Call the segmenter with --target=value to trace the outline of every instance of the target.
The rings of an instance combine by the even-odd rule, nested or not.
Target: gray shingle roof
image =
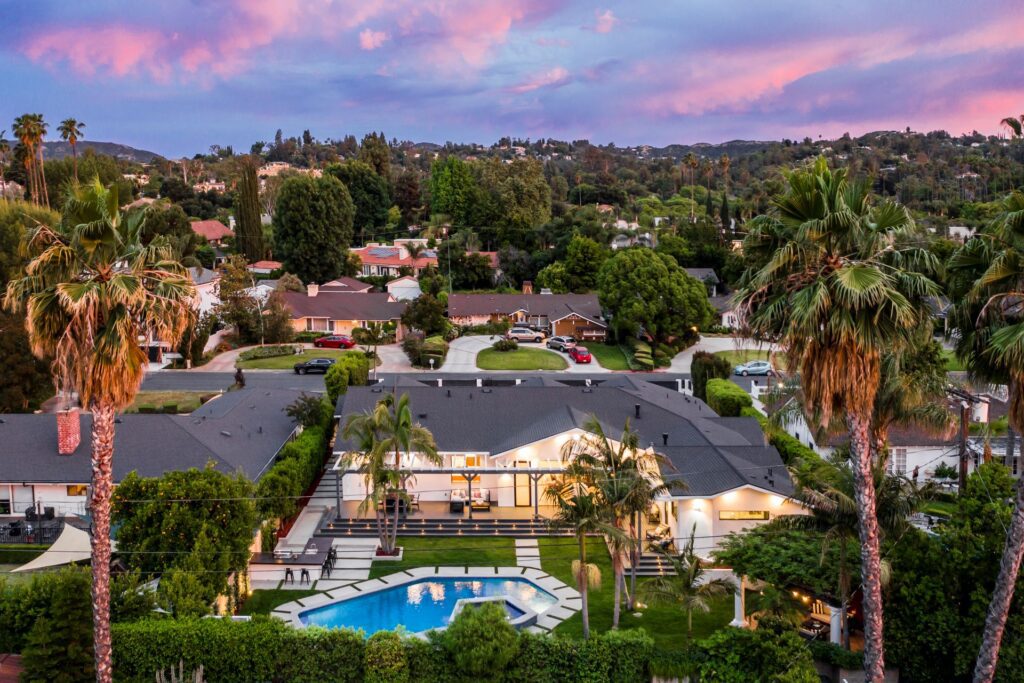
[[[720,281],[713,268],[684,268],[684,270],[687,274],[701,282],[709,282],[713,284],[718,284]]]
[[[114,478],[118,482],[133,469],[143,476],[159,476],[165,472],[205,467],[211,461],[222,472],[241,472],[251,479],[257,479],[295,430],[295,422],[284,413],[284,408],[300,395],[300,391],[255,389],[251,388],[227,393],[205,404],[190,415],[127,414],[120,417],[115,432]],[[90,445],[91,415],[83,414],[81,418],[82,440],[76,452],[66,457],[57,453],[56,417],[50,414],[7,414],[0,423],[0,482],[55,483],[81,484],[90,481]]]
[[[787,496],[793,488],[777,450],[767,445],[759,425],[754,418],[720,418],[701,401],[640,380],[619,376],[594,387],[555,386],[533,383],[516,386],[475,387],[471,386],[427,386],[421,383],[401,381],[396,387],[352,387],[339,401],[336,412],[344,421],[348,415],[368,410],[389,390],[408,394],[414,419],[432,432],[439,449],[445,452],[485,452],[496,455],[575,428],[583,428],[588,418],[594,415],[613,438],[620,434],[627,419],[640,436],[641,445],[651,445],[666,456],[671,465],[663,468],[665,478],[684,478],[689,488],[680,495],[708,496],[749,484]],[[349,445],[339,438],[334,450],[343,452]],[[635,418],[635,405],[640,404],[640,419]],[[668,435],[668,445],[663,445],[663,435]]]
[[[448,312],[450,317],[460,317],[498,314],[507,316],[521,310],[532,316],[544,316],[551,320],[560,319],[573,313],[601,323],[601,308],[596,294],[451,294],[448,299]]]

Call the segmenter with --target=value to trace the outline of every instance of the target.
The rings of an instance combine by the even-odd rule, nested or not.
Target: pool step
[[[398,535],[447,536],[498,536],[528,538],[542,536],[571,536],[571,530],[551,528],[546,521],[499,519],[436,519],[411,518],[399,520]],[[321,525],[317,535],[335,537],[377,537],[377,526],[375,520],[350,518],[330,521]]]

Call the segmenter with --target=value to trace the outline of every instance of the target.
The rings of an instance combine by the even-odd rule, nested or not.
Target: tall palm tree
[[[30,114],[23,114],[15,119],[12,128],[12,132],[18,140],[22,148],[26,152],[24,158],[29,195],[36,204],[40,204],[40,192],[38,188],[35,167],[35,157],[33,123]]]
[[[390,454],[382,448],[381,427],[385,421],[386,405],[379,401],[373,410],[350,416],[342,432],[345,438],[354,442],[356,448],[346,454],[342,462],[342,467],[346,469],[355,464],[357,468],[357,472],[363,476],[366,494],[358,509],[358,513],[363,516],[369,508],[374,510],[379,542],[383,550],[388,544],[390,527],[389,522],[390,513],[387,506],[386,499],[390,491],[397,490],[400,486],[402,473],[391,467],[388,461]]]
[[[49,206],[48,190],[45,176],[45,170],[43,154],[43,143],[48,129],[48,125],[44,120],[42,114],[30,114],[30,129],[33,140],[33,147],[36,153],[36,158],[34,162],[43,201],[48,208]]]
[[[396,401],[394,394],[387,394],[377,405],[372,413],[357,414],[350,416],[343,431],[343,437],[357,439],[364,459],[372,461],[386,455],[394,457],[389,469],[374,464],[372,469],[368,466],[365,473],[369,478],[367,483],[384,490],[372,494],[384,499],[384,533],[381,538],[381,549],[386,553],[393,553],[396,543],[400,505],[408,503],[409,498],[405,488],[409,475],[402,465],[402,455],[414,455],[439,466],[443,460],[437,451],[432,434],[425,427],[413,422],[408,395],[403,393]],[[388,506],[396,508],[393,521],[389,520]]]
[[[661,576],[652,579],[643,586],[642,590],[647,599],[654,603],[678,605],[687,615],[688,639],[692,639],[692,616],[695,611],[705,613],[709,612],[713,600],[732,594],[735,589],[732,583],[725,578],[707,579],[703,563],[694,550],[695,525],[687,542],[680,554],[674,555],[664,551],[659,551],[674,570],[675,575]]]
[[[77,161],[77,143],[79,139],[84,136],[83,131],[85,124],[73,118],[67,118],[60,123],[58,130],[62,139],[70,143],[73,155],[74,173],[74,179],[78,182]]]
[[[966,364],[970,375],[983,381],[1009,385],[1009,423],[1018,434],[1024,429],[1024,284],[1024,192],[1015,191],[1002,201],[1001,211],[995,219],[951,257],[949,265],[951,294],[958,303],[953,310],[958,335],[957,354]],[[1001,642],[1024,552],[1024,477],[1018,483],[1014,511],[983,633],[982,643],[975,669],[974,681],[991,681],[995,674]]]
[[[838,578],[837,593],[842,607],[841,628],[845,647],[850,648],[850,636],[846,613],[851,591],[851,569],[848,558],[849,550],[858,537],[859,519],[854,472],[847,461],[835,460],[811,470],[791,470],[797,486],[794,496],[811,514],[784,515],[777,518],[777,523],[786,528],[798,529],[820,533],[822,538],[821,561],[823,565],[833,545],[838,549]],[[881,534],[894,538],[909,530],[909,519],[935,493],[930,485],[919,488],[903,476],[888,473],[885,453],[872,465],[871,474],[876,494],[876,513]]]
[[[142,381],[148,360],[137,339],[147,333],[174,345],[191,321],[195,289],[185,269],[162,246],[143,246],[140,237],[145,213],[121,215],[116,186],[106,188],[97,180],[87,186],[72,186],[66,198],[60,225],[36,227],[29,242],[32,257],[22,278],[9,282],[4,303],[10,310],[24,310],[30,342],[35,355],[53,359],[52,371],[62,393],[76,391],[83,406],[92,412],[91,454],[92,468],[90,510],[92,518],[92,558],[94,635],[97,681],[108,682],[112,679],[110,621],[110,525],[115,418],[117,412],[132,403]]]
[[[872,473],[871,422],[880,379],[882,354],[907,346],[930,320],[925,298],[938,294],[938,286],[926,275],[939,267],[934,256],[912,243],[919,233],[906,209],[888,200],[873,206],[864,182],[847,183],[845,170],[831,171],[822,157],[811,168],[787,173],[787,190],[773,200],[773,211],[750,221],[743,248],[772,250],[765,266],[744,273],[736,298],[751,334],[785,347],[790,370],[800,374],[806,406],[818,424],[827,428],[835,414],[843,420],[849,430],[864,584],[865,658],[866,680],[881,681],[884,674],[880,533],[876,511],[876,494]]]
[[[1002,119],[1001,124],[1007,126],[1010,130],[1012,136],[1019,138],[1024,136],[1024,113],[1018,117],[1009,117]]]

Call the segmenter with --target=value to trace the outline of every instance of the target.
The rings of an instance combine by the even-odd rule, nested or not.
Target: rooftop
[[[282,297],[292,314],[292,318],[327,318],[333,320],[358,320],[389,321],[399,319],[407,306],[403,303],[393,301],[389,293],[361,293],[351,296],[310,296],[306,293],[283,292]]]
[[[551,320],[556,320],[575,313],[596,322],[602,321],[601,308],[596,294],[451,294],[448,299],[448,312],[450,317],[476,316],[497,314],[510,315],[518,311],[522,311],[530,315],[544,316]]]

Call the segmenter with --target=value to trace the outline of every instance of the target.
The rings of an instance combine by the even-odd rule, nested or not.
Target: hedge
[[[765,416],[752,407],[745,407],[740,411],[740,416],[755,417],[759,421],[763,429],[769,438],[769,443],[776,447],[784,464],[789,465],[799,462],[814,462],[819,459],[818,455],[810,448],[801,443],[798,439],[790,435],[781,429],[771,424]]]
[[[495,342],[492,346],[497,352],[510,352],[518,349],[518,342],[514,339],[510,339],[502,338]]]
[[[730,376],[732,368],[729,362],[724,358],[705,351],[697,351],[693,357],[691,365],[691,374],[694,396],[706,401],[706,385],[708,380],[716,378],[726,379]]]
[[[403,340],[402,347],[410,361],[415,367],[430,367],[430,360],[434,359],[433,369],[440,368],[444,362],[448,349],[448,344],[443,337],[437,335],[425,338],[421,333],[410,333]]]
[[[847,670],[861,670],[864,666],[864,652],[848,650],[834,643],[823,641],[809,641],[809,647],[815,660]]]
[[[260,513],[264,518],[286,518],[294,514],[297,507],[297,500],[312,484],[320,473],[324,465],[328,436],[327,423],[323,426],[305,428],[299,436],[286,444],[281,450],[274,465],[265,475],[261,477],[257,486],[257,506]]]
[[[733,417],[740,416],[742,408],[753,406],[752,398],[739,386],[726,379],[715,378],[708,380],[706,390],[708,406],[720,416],[725,417]]]
[[[363,386],[368,383],[371,360],[364,354],[360,352],[349,352],[341,355],[329,369],[325,376],[325,385],[328,397],[332,405],[336,403],[339,396],[347,392],[347,386]]]
[[[299,348],[292,345],[271,345],[251,348],[241,352],[238,357],[238,361],[243,361],[291,355],[298,353]]]
[[[651,347],[648,343],[634,337],[629,337],[625,349],[628,364],[631,370],[649,371],[653,369],[655,364]]]

